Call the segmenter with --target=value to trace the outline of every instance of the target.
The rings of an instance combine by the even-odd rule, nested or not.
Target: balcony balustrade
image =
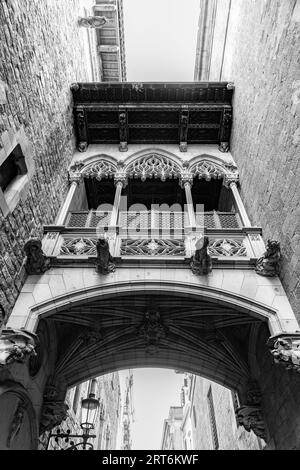
[[[111,254],[116,258],[129,262],[142,258],[146,261],[154,258],[186,262],[193,254],[197,238],[204,234],[209,237],[209,246],[208,251],[215,263],[250,265],[264,252],[264,244],[261,237],[261,229],[256,227],[244,227],[238,213],[213,211],[209,212],[195,213],[196,227],[190,227],[188,212],[140,211],[120,211],[116,226],[110,226],[112,211],[73,211],[68,213],[64,226],[53,225],[45,227],[45,237],[43,243],[44,252],[48,256],[56,258],[56,262],[66,264],[73,261],[80,262],[88,262],[89,257],[95,257],[97,239],[106,236],[109,241]]]

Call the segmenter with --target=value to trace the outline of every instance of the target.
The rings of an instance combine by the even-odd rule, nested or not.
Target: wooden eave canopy
[[[227,82],[153,83],[123,83],[74,83],[71,88],[74,100],[74,110],[79,150],[84,151],[89,144],[120,144],[120,150],[127,151],[127,144],[171,144],[178,143],[184,152],[188,144],[219,144],[224,151],[228,150],[230,138],[232,115],[232,105],[233,85]]]

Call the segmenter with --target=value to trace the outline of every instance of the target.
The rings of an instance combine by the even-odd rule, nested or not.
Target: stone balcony
[[[255,260],[264,253],[265,247],[261,235],[261,229],[257,227],[244,227],[239,214],[235,212],[223,212],[215,211],[200,213],[196,213],[196,227],[190,227],[188,212],[139,211],[120,212],[118,218],[116,227],[110,224],[112,212],[89,210],[91,211],[75,211],[69,212],[64,225],[56,225],[46,226],[43,247],[45,254],[51,258],[54,265],[67,265],[78,264],[89,265],[96,256],[96,247],[97,239],[104,236],[108,238],[111,253],[117,262],[133,264],[143,262],[147,264],[158,264],[162,262],[169,264],[187,264],[194,252],[197,239],[203,235],[208,236],[209,240],[208,252],[213,259],[213,264],[231,267],[250,268],[255,264]]]

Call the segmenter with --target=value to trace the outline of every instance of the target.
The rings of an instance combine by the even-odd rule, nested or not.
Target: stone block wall
[[[13,211],[5,215],[0,209],[0,316],[8,317],[24,281],[25,275],[23,245],[29,237],[42,235],[42,225],[54,222],[58,210],[67,190],[67,167],[71,159],[74,148],[72,105],[70,86],[75,81],[91,81],[93,77],[88,45],[88,34],[96,32],[77,27],[78,16],[85,16],[84,8],[91,8],[94,2],[90,0],[2,0],[0,4],[0,113],[0,162],[8,150],[16,134],[21,133],[26,143],[30,145],[34,172],[26,191]]]
[[[264,239],[275,239],[280,241],[283,256],[280,276],[296,315],[300,318],[300,161],[300,58],[299,54],[300,32],[300,0],[233,0],[227,38],[222,80],[229,80],[235,82],[233,129],[231,144],[231,151],[240,171],[242,196],[252,223],[262,226]]]
[[[211,389],[215,413],[216,424],[219,446],[219,450],[260,450],[261,444],[259,440],[252,431],[248,433],[242,426],[238,426],[236,421],[231,393],[229,389],[196,375],[192,407],[190,411],[194,444],[194,449],[209,450],[213,450],[213,442],[211,426],[209,415],[208,401],[207,397],[210,386]]]

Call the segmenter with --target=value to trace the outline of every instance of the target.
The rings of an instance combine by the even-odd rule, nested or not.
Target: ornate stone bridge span
[[[200,374],[238,392],[241,405],[237,412],[240,423],[265,439],[269,449],[300,449],[299,427],[300,423],[300,328],[279,279],[280,246],[274,240],[264,244],[261,228],[252,226],[240,197],[238,169],[229,151],[232,85],[222,83],[183,86],[178,94],[175,86],[107,86],[86,85],[73,87],[79,148],[69,169],[69,191],[54,224],[46,226],[43,240],[30,240],[25,244],[27,279],[0,340],[0,449],[36,448],[38,434],[51,429],[64,419],[66,411],[64,400],[67,388],[91,377],[127,367],[165,367]],[[142,114],[138,104],[123,103],[126,108],[118,109],[126,96],[137,102],[145,101]],[[155,103],[155,96],[165,96],[164,104]],[[121,195],[127,196],[128,207],[122,207]],[[112,107],[106,99],[117,100]],[[136,209],[136,204],[143,204],[144,209]],[[177,203],[176,211],[169,207]]]

